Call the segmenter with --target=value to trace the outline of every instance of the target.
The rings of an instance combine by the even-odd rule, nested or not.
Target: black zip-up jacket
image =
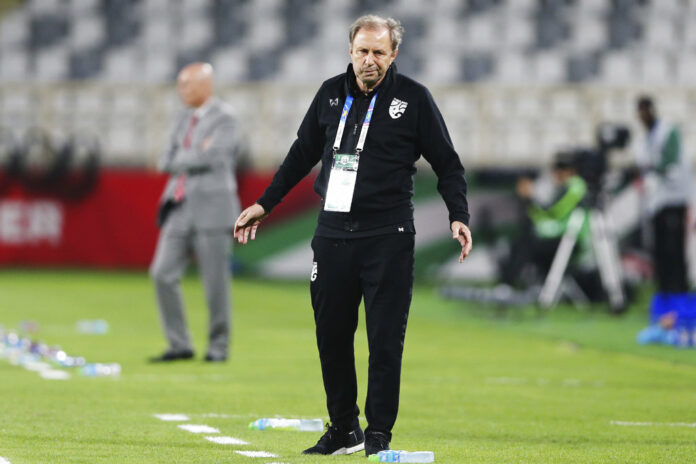
[[[443,119],[429,91],[422,85],[398,73],[393,63],[380,85],[368,95],[359,90],[351,64],[346,72],[324,82],[312,102],[297,133],[297,137],[272,181],[258,202],[268,213],[321,160],[323,165],[314,185],[314,191],[323,199],[318,221],[317,235],[340,237],[356,237],[397,231],[396,225],[408,225],[407,231],[413,231],[413,176],[416,172],[415,163],[421,155],[430,163],[438,177],[438,189],[448,208],[450,223],[456,220],[468,225],[469,218],[464,169],[454,148]],[[323,206],[331,170],[334,142],[343,106],[348,92],[355,98],[348,115],[339,153],[354,153],[369,103],[375,92],[378,93],[367,137],[360,158],[355,188],[350,213],[324,211]]]

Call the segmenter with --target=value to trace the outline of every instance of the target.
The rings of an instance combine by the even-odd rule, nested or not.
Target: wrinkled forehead
[[[391,50],[391,36],[388,28],[383,26],[364,26],[358,30],[353,39],[353,43],[351,44],[353,47],[384,48],[387,50]]]

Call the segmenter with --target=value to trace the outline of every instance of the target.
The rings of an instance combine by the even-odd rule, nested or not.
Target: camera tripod
[[[538,298],[538,302],[542,308],[549,309],[555,305],[560,297],[560,291],[564,286],[564,278],[572,252],[577,243],[579,234],[586,217],[589,221],[591,241],[599,272],[602,285],[608,296],[612,312],[619,313],[625,309],[626,301],[622,285],[622,274],[617,244],[611,227],[601,209],[596,207],[588,209],[580,207],[574,210],[570,217],[564,234],[556,251],[552,264]]]

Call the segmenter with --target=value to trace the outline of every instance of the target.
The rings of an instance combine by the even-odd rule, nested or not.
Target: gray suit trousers
[[[171,350],[193,350],[191,339],[187,326],[180,283],[189,261],[190,251],[194,252],[198,262],[199,271],[203,282],[209,314],[209,340],[208,353],[215,356],[226,356],[229,348],[230,320],[229,291],[230,285],[229,255],[231,248],[230,230],[190,230],[185,232],[172,227],[172,221],[167,221],[159,237],[155,254],[150,270],[150,274],[155,284],[159,310],[163,328]]]

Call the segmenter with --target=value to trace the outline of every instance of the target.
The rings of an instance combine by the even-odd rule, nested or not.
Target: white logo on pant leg
[[[312,267],[312,269],[310,279],[312,282],[316,280],[318,272],[318,267],[317,262],[313,262]]]
[[[405,111],[408,104],[407,102],[394,98],[391,103],[389,109],[389,113],[392,118],[396,119],[401,117]]]

